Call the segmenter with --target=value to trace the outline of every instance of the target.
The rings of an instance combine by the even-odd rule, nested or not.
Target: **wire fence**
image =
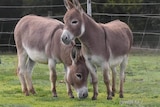
[[[94,19],[100,22],[108,22],[117,19],[119,19],[125,22],[129,25],[133,32],[134,36],[134,42],[133,46],[139,48],[143,49],[141,48],[147,49],[145,48],[154,49],[160,49],[160,29],[159,31],[160,25],[160,15],[158,10],[160,10],[160,3],[153,3],[155,2],[149,3],[114,3],[92,2],[92,6],[96,7],[92,13],[92,17],[93,15]],[[135,9],[137,9],[132,7],[137,6],[143,7],[142,6],[148,7],[146,8],[142,8],[143,11],[131,11],[131,8]],[[112,8],[116,8],[117,6],[117,9],[121,9],[122,11],[122,13],[118,13],[114,11],[112,11]],[[104,10],[102,8],[106,6],[108,6],[110,11]],[[153,7],[155,9],[156,7],[157,11],[153,11]],[[124,10],[129,10],[129,8],[131,12],[127,12]],[[114,6],[116,7],[113,7]]]
[[[119,19],[127,23],[131,28],[133,32],[134,36],[134,47],[143,48],[156,49],[160,49],[160,30],[157,30],[160,26],[160,24],[156,23],[155,23],[154,27],[152,30],[147,28],[151,26],[150,22],[154,22],[160,22],[160,14],[158,13],[131,13],[109,13],[105,12],[97,11],[92,10],[92,17],[98,22],[108,22],[112,20]],[[1,52],[14,51],[16,50],[14,40],[13,34],[14,28],[20,17],[15,18],[15,17],[8,17],[4,18],[0,18],[0,50]],[[152,6],[160,6],[160,3],[105,3],[93,2],[94,1],[91,2],[92,6],[98,6],[102,7],[108,5],[108,6],[112,5],[119,6],[132,6],[136,5],[143,6],[141,5]],[[64,8],[64,5],[62,4],[58,5],[47,5],[29,6],[0,6],[0,9],[30,9],[51,8],[58,8],[56,7]],[[52,18],[56,18],[57,19],[62,20],[64,13],[63,13],[60,15],[54,15],[47,13],[46,16],[48,16]],[[13,28],[9,30],[11,31],[5,31],[5,27],[4,27],[6,23],[12,23]],[[83,5],[82,6],[86,7],[86,2],[85,2],[81,4]],[[136,29],[136,25],[140,26],[141,29]],[[141,25],[141,22],[140,24],[138,23],[143,21],[146,24]],[[155,28],[158,28],[156,29],[154,29]],[[3,42],[6,41],[8,42]],[[134,29],[133,27],[134,25]],[[7,35],[7,39],[6,37]]]

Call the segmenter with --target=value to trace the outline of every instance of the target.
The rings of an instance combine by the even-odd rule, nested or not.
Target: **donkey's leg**
[[[32,82],[32,71],[35,64],[35,62],[29,58],[28,59],[28,60],[26,64],[27,66],[27,71],[25,77],[25,78],[27,82],[28,90],[33,94],[35,94],[35,92]]]
[[[90,84],[92,84],[92,77],[90,72],[89,75]],[[95,67],[93,64],[94,71],[97,73],[96,65]]]
[[[89,62],[91,61],[86,60],[86,64],[90,72],[92,78],[93,90],[93,95],[92,100],[96,100],[98,95],[98,77],[97,76],[95,67]]]
[[[66,80],[66,85],[68,94],[70,98],[74,98],[73,92],[72,91],[71,86]]]
[[[67,72],[66,70],[64,78],[66,82],[66,84],[67,92],[70,98],[74,98],[73,93],[71,87],[72,86],[68,83],[67,78]]]
[[[17,74],[19,78],[21,84],[22,92],[24,92],[27,97],[29,94],[26,83],[25,77],[24,77],[26,73],[25,74],[26,70],[26,63],[27,57],[28,57],[26,52],[22,51],[24,52],[18,52],[18,65]]]
[[[50,72],[50,77],[51,85],[51,89],[53,97],[57,97],[56,88],[56,83],[57,77],[55,67],[56,69],[56,64],[54,60],[53,59],[49,59],[48,64]]]
[[[124,97],[123,92],[123,88],[125,77],[125,71],[128,59],[128,56],[125,56],[125,57],[120,65],[120,88],[119,97],[122,98]]]
[[[110,77],[109,70],[109,66],[106,62],[103,67],[103,70],[104,82],[106,86],[107,90],[107,95],[108,93],[107,99],[110,100],[112,99],[112,92],[110,84]]]
[[[111,67],[112,73],[112,96],[115,96],[116,88],[116,67]]]

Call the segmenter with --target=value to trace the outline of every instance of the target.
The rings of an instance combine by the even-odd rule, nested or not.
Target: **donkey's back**
[[[52,42],[53,37],[54,39],[54,34],[58,29],[62,29],[63,27],[63,23],[60,22],[60,21],[53,19],[36,16],[32,15],[28,15],[28,16],[23,17],[17,24],[15,28],[14,35],[15,40],[17,48],[18,55],[19,54],[27,52],[26,53],[31,59],[37,62],[46,63],[48,63],[48,61],[47,57],[51,57],[50,46]],[[58,43],[57,45],[59,45]]]
[[[133,42],[133,35],[131,30],[127,24],[119,20],[114,20],[116,21],[112,21],[101,26],[104,26],[106,34],[107,35],[106,40],[108,44],[109,49],[110,47],[110,52],[116,57],[118,56],[122,56],[129,53],[131,47]]]

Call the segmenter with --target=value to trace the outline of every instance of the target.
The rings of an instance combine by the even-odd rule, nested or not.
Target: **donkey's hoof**
[[[75,98],[73,97],[75,96],[70,96],[71,99]]]
[[[107,100],[112,100],[112,98],[113,97],[109,96],[108,95]]]
[[[24,96],[29,96],[29,93],[27,89],[26,90],[22,90],[22,92],[26,95]]]
[[[120,94],[119,96],[120,98],[124,98],[123,94]]]
[[[113,98],[115,95],[115,93],[113,91],[112,94]]]
[[[58,97],[57,94],[56,95],[54,92],[53,97]]]
[[[59,97],[56,95],[52,96],[55,97]]]
[[[33,89],[29,91],[33,94],[36,94],[35,90]]]
[[[70,98],[74,98],[74,96],[72,92],[68,92],[69,99]]]
[[[92,99],[93,100],[97,100],[97,98],[93,96]]]
[[[25,92],[25,96],[29,96],[29,92]]]

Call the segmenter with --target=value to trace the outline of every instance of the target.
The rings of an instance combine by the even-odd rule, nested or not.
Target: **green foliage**
[[[63,67],[60,63],[56,68],[57,70],[58,79],[57,82],[57,89],[58,97],[54,99],[51,95],[50,88],[49,73],[47,65],[40,64],[36,64],[33,74],[33,83],[37,93],[36,95],[25,96],[21,91],[21,87],[18,78],[16,74],[17,59],[16,55],[0,55],[1,60],[0,69],[0,106],[3,107],[159,107],[160,103],[159,101],[160,97],[160,77],[159,79],[160,71],[160,54],[139,54],[133,54],[129,56],[129,60],[128,65],[126,72],[126,77],[124,87],[124,98],[120,99],[118,96],[118,91],[119,87],[118,86],[119,80],[117,80],[117,92],[115,97],[109,102],[106,98],[106,89],[103,80],[101,69],[98,68],[99,88],[99,93],[98,98],[95,102],[91,100],[92,94],[93,89],[91,84],[88,84],[89,90],[89,97],[85,99],[81,100],[76,97],[76,94],[74,90],[75,99],[70,99],[67,94],[66,88],[63,77],[64,76]],[[118,71],[117,79],[119,79],[119,73]]]

